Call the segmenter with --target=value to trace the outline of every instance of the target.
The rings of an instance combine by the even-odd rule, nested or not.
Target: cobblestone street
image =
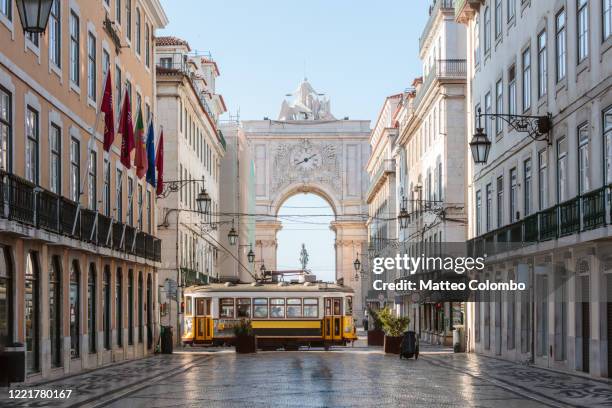
[[[418,360],[400,360],[394,356],[384,355],[379,348],[357,347],[330,351],[260,352],[255,355],[237,355],[230,349],[187,349],[171,356],[159,356],[84,373],[57,381],[32,386],[25,389],[42,389],[73,390],[68,400],[9,400],[8,389],[2,389],[1,406],[14,407],[78,406],[145,407],[270,407],[327,407],[470,406],[485,407],[612,406],[612,386],[608,383],[516,364],[480,356],[450,353],[446,350],[425,347]]]

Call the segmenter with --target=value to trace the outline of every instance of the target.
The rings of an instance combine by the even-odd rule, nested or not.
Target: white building
[[[218,279],[220,275],[217,261],[218,253],[223,242],[218,230],[220,191],[220,163],[225,153],[226,144],[218,125],[218,117],[226,110],[222,97],[215,91],[215,80],[219,73],[217,65],[209,55],[192,54],[188,42],[174,37],[157,37],[156,42],[157,98],[157,108],[158,123],[163,127],[165,147],[165,179],[167,191],[174,185],[178,188],[158,200],[159,222],[159,235],[164,243],[162,251],[162,264],[159,275],[159,282],[165,289],[166,301],[162,303],[162,324],[174,326],[175,340],[181,339],[176,329],[181,286]],[[209,214],[199,214],[196,199],[204,187],[212,200]],[[177,285],[179,290],[175,296]]]
[[[471,244],[482,253],[486,243],[488,271],[479,278],[499,281],[520,280],[528,285],[528,292],[483,293],[469,309],[469,349],[478,352],[517,361],[530,360],[541,366],[589,373],[596,377],[609,377],[612,372],[612,349],[609,345],[612,323],[612,259],[610,255],[610,192],[612,149],[612,42],[610,1],[463,1],[456,2],[456,19],[468,26],[468,75],[470,79],[467,130],[470,135],[475,129],[474,117],[479,107],[486,114],[552,115],[552,129],[547,140],[534,140],[525,133],[520,133],[502,119],[488,120],[482,124],[492,144],[487,164],[475,165],[468,159]]]

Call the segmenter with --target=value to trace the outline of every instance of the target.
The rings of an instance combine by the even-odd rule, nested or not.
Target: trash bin
[[[161,337],[161,354],[173,354],[173,331],[171,326],[162,326],[160,335]]]

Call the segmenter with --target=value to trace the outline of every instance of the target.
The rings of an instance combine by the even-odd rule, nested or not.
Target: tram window
[[[270,299],[270,317],[273,318],[284,318],[285,314],[284,315],[285,309],[285,299]]]
[[[237,317],[240,318],[250,318],[251,312],[250,314],[251,308],[251,300],[249,299],[237,299]]]
[[[268,316],[268,299],[264,298],[257,298],[253,299],[253,316],[256,318],[267,318]]]
[[[286,313],[288,318],[302,317],[302,300],[300,299],[287,299],[287,311]]]
[[[309,298],[305,299],[304,298],[303,316],[306,317],[318,317],[318,299],[307,299]]]
[[[196,315],[199,316],[205,316],[206,314],[206,310],[205,305],[206,299],[202,298],[196,298]],[[190,306],[191,308],[191,302],[189,302]]]
[[[353,311],[353,305],[352,300],[353,300],[351,296],[347,296],[346,299],[346,304],[345,315],[347,316],[351,316]]]
[[[185,315],[188,316],[192,316],[193,313],[192,298],[191,296],[186,296],[185,299]]]
[[[342,314],[341,309],[341,299],[334,299],[334,315],[340,315]]]
[[[234,299],[230,298],[222,298],[224,299],[220,299],[220,318],[234,318]]]

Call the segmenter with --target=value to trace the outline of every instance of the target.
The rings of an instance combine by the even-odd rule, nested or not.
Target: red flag
[[[139,110],[136,122],[136,150],[134,164],[136,167],[136,174],[138,178],[142,179],[147,172],[148,166],[145,138],[144,137],[144,128],[142,114],[142,110]]]
[[[131,106],[130,99],[128,94],[126,91],[120,117],[118,133],[122,134],[121,155],[121,162],[127,169],[131,169],[131,158],[130,156],[132,151],[135,147],[134,135],[134,131],[132,119]]]
[[[157,184],[156,193],[158,196],[162,194],[164,189],[163,174],[164,168],[163,164],[164,158],[164,148],[163,133],[163,129],[158,142],[158,145],[156,155],[156,161],[155,165],[157,170]]]
[[[104,123],[104,140],[103,144],[104,150],[108,152],[114,142],[115,135],[113,103],[112,90],[112,84],[110,70],[108,71],[101,107],[101,112],[105,114]]]

